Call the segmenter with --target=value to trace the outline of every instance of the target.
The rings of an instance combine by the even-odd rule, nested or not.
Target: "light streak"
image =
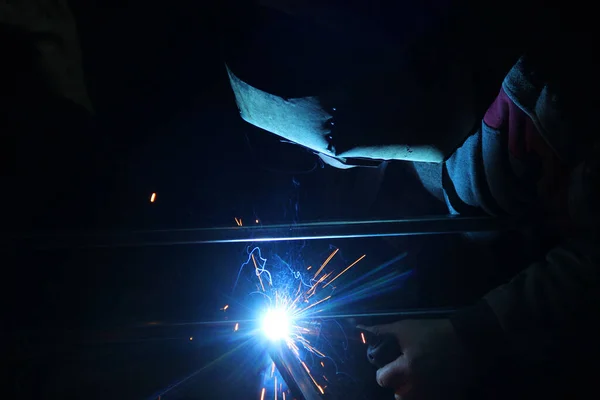
[[[302,313],[315,306],[322,303],[327,300],[329,300],[332,296],[330,295],[325,298],[318,301],[319,302],[314,303],[303,309],[298,312],[298,313]]]
[[[274,380],[274,400],[277,400],[278,387],[277,384],[277,378],[275,375]]]
[[[239,323],[236,323],[234,329],[234,331],[238,331],[239,327]]]
[[[366,255],[363,255],[356,260],[356,261],[351,264],[345,269],[336,276],[333,279],[323,286],[323,288],[327,287],[329,285],[338,278],[342,275],[352,267],[362,260],[362,259],[366,257]]]
[[[304,361],[301,361],[301,364],[304,368],[308,374],[310,374],[310,370],[309,369],[306,365]]]
[[[313,277],[314,280],[319,274],[331,260],[339,250],[340,249],[337,249],[331,253],[329,257],[325,260],[321,266],[317,271]]]
[[[364,343],[362,344],[366,344],[366,340],[365,336],[363,332],[360,332],[362,342]]]
[[[266,391],[266,388],[263,387],[261,391],[261,395],[260,399],[263,400],[264,400]]]
[[[156,198],[156,193],[153,192],[150,197],[150,202],[153,203],[155,202]]]

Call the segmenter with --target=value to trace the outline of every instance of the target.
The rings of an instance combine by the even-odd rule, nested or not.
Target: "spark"
[[[323,263],[319,269],[317,271],[313,277],[313,279],[317,279],[316,278],[325,267],[331,260],[339,250],[340,249],[335,249],[330,255]]]
[[[192,341],[193,339],[193,337],[189,337],[189,341]]]
[[[261,223],[260,222],[259,219],[256,219],[255,222],[257,224]]]
[[[283,400],[286,400],[286,394],[287,393],[283,392],[282,393]]]
[[[328,300],[332,297],[331,295],[322,299],[317,302],[312,304],[298,312],[299,313],[305,312],[307,310],[317,305],[322,303],[327,300]]]
[[[263,387],[261,391],[261,395],[260,399],[263,400],[264,400],[265,394],[266,392],[266,388]]]
[[[306,365],[304,361],[301,361],[301,364],[304,368],[308,374],[310,374],[310,370],[309,369]]]
[[[226,311],[229,307],[229,305],[225,305],[222,309],[221,307],[221,311]]]
[[[239,323],[236,323],[234,329],[234,331],[238,331],[239,327]]]
[[[275,375],[274,380],[274,400],[277,400],[277,393],[278,389],[277,384],[277,378]]]
[[[354,262],[351,264],[330,281],[322,287],[324,288],[331,284],[334,281],[359,262],[366,257],[366,254],[360,257]]]
[[[157,193],[153,192],[150,197],[150,202],[153,203],[155,202],[156,198],[156,194]]]
[[[362,344],[366,344],[366,340],[365,336],[363,332],[360,332],[362,342],[364,343]]]

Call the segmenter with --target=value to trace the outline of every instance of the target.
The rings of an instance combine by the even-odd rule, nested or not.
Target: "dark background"
[[[276,140],[240,119],[225,73],[223,45],[232,31],[246,28],[232,23],[244,9],[225,5],[210,8],[202,2],[182,1],[172,5],[166,3],[101,1],[71,4],[78,23],[88,89],[97,114],[91,118],[75,105],[28,88],[26,93],[12,93],[4,107],[4,116],[22,117],[19,127],[3,128],[3,162],[8,160],[2,196],[2,228],[11,235],[50,230],[79,229],[87,230],[234,226],[234,216],[248,223],[287,223],[348,218],[393,217],[441,213],[445,210],[424,192],[403,164],[393,164],[385,170],[336,170],[323,166],[314,155]],[[7,272],[1,281],[8,310],[4,323],[8,348],[8,389],[18,398],[149,399],[230,350],[235,345],[217,330],[192,326],[133,329],[132,325],[152,321],[193,321],[218,319],[220,307],[227,303],[236,272],[246,256],[245,244],[118,249],[37,251],[16,247],[2,250]],[[365,253],[369,256],[356,273],[361,273],[406,250],[409,256],[394,268],[415,271],[402,290],[385,299],[385,308],[463,305],[478,296],[503,276],[490,274],[493,262],[483,260],[457,236],[406,238],[395,240],[361,240],[266,246],[268,250],[308,264],[324,260],[333,245],[343,249],[339,266]],[[245,354],[237,354],[208,367],[164,398],[254,398],[258,392],[258,369]],[[356,380],[374,385],[373,370],[357,372]],[[152,192],[157,192],[156,203],[148,202]],[[381,188],[371,183],[384,176]]]

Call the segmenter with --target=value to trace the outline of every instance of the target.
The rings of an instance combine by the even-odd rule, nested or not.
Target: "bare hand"
[[[467,383],[467,376],[465,359],[452,325],[448,319],[434,319],[430,320],[404,320],[392,324],[369,327],[359,327],[379,335],[389,334],[396,338],[402,350],[402,355],[377,371],[376,378],[380,386],[394,389],[395,399],[436,399],[461,398]]]

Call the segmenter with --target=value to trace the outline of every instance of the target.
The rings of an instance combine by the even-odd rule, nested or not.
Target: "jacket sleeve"
[[[480,371],[488,371],[502,359],[510,358],[512,362],[542,362],[550,357],[555,357],[559,349],[567,347],[574,352],[578,340],[587,336],[597,322],[588,320],[597,311],[600,304],[600,251],[598,238],[572,239],[549,252],[544,260],[530,266],[507,283],[489,292],[477,305],[460,311],[452,318],[452,322],[462,342]]]

